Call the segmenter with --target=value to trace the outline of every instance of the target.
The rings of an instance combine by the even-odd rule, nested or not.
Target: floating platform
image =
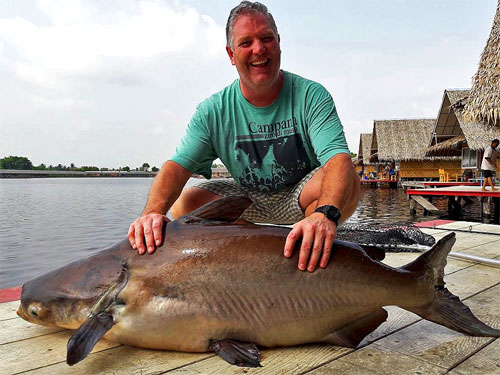
[[[486,191],[482,191],[481,186],[449,186],[444,187],[413,189],[407,189],[406,192],[410,201],[410,213],[414,215],[417,209],[417,205],[424,207],[424,216],[428,213],[439,214],[446,214],[431,204],[433,199],[443,197],[448,198],[448,209],[447,213],[449,217],[456,218],[460,217],[463,206],[472,203],[473,199],[477,199],[480,206],[481,220],[487,223],[493,223],[500,224],[500,187],[497,186],[497,190],[492,192],[489,186]]]
[[[121,345],[101,340],[85,360],[71,367],[65,364],[66,344],[72,332],[64,329],[43,327],[31,324],[18,317],[15,312],[20,302],[12,301],[0,304],[0,374],[45,374],[49,375],[96,374],[176,374],[302,374],[315,375],[338,374],[346,375],[353,374],[422,374],[479,375],[500,373],[500,339],[480,337],[469,337],[422,319],[411,313],[396,307],[385,307],[389,312],[388,320],[362,342],[359,348],[352,349],[329,345],[306,345],[286,348],[262,349],[262,368],[250,369],[231,366],[213,353],[195,354],[143,349]],[[496,328],[500,328],[500,269],[473,262],[448,258],[445,280],[450,291],[460,297],[481,320]],[[419,223],[425,232],[439,238],[456,229],[457,242],[452,250],[495,259],[500,259],[500,226],[479,223],[444,221]],[[388,253],[384,262],[392,266],[400,266],[413,260],[419,254],[411,253]],[[19,288],[3,293],[4,298],[18,298]]]
[[[406,181],[402,183],[403,189],[418,188],[424,188],[439,187],[462,186],[481,186],[481,183],[476,181],[458,182],[453,182],[433,181]]]

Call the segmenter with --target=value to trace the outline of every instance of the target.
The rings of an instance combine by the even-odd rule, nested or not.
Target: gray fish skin
[[[396,305],[425,316],[432,315],[437,289],[443,288],[442,270],[426,269],[433,261],[432,256],[418,260],[403,268],[393,268],[372,259],[359,246],[336,240],[329,265],[312,273],[297,270],[299,243],[292,258],[283,257],[284,244],[290,228],[253,225],[235,225],[209,220],[200,213],[201,218],[186,216],[165,226],[165,243],[151,255],[141,256],[125,241],[88,258],[73,263],[26,283],[23,287],[21,305],[17,314],[34,323],[78,329],[90,315],[102,312],[113,315],[114,324],[104,337],[115,342],[142,347],[194,352],[208,351],[211,340],[233,339],[268,347],[295,345],[314,342],[339,343],[332,333],[388,305]],[[435,245],[435,252],[443,252],[445,257],[455,240],[453,235]],[[484,331],[483,335],[498,335],[498,330]],[[438,316],[430,320],[450,326]],[[458,320],[458,330],[469,323]],[[470,334],[478,334],[479,330],[472,330]]]

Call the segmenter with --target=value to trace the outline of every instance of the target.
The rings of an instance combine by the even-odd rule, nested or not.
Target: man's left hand
[[[292,230],[287,237],[284,249],[284,255],[289,258],[292,254],[294,246],[297,240],[302,237],[302,242],[300,250],[298,268],[303,271],[307,268],[308,272],[313,272],[316,268],[320,259],[319,266],[324,269],[327,265],[330,257],[331,251],[336,234],[337,228],[335,223],[327,218],[323,213],[318,212],[312,214],[294,225]]]

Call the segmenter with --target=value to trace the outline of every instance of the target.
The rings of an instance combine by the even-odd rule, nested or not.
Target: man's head
[[[240,4],[231,10],[228,19],[226,26],[226,39],[228,47],[233,48],[233,30],[234,24],[237,18],[242,15],[255,15],[260,14],[264,15],[267,19],[276,36],[279,36],[278,31],[273,17],[265,5],[259,2],[242,1]]]
[[[500,143],[499,139],[495,139],[493,140],[492,141],[491,145],[493,148],[497,148]]]
[[[238,6],[231,10],[226,27],[227,44],[226,49],[232,64],[236,66],[240,77],[240,82],[246,88],[255,89],[271,87],[278,82],[280,70],[280,62],[281,52],[279,42],[279,36],[276,25],[272,16],[263,4],[256,2],[243,1]]]

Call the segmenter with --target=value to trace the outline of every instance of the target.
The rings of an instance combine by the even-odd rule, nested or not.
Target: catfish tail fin
[[[430,250],[423,254],[414,261],[400,268],[422,275],[432,283],[434,288],[434,298],[429,304],[417,307],[403,307],[406,309],[415,313],[425,319],[442,325],[459,332],[473,336],[483,336],[500,337],[500,330],[490,327],[476,318],[468,307],[460,301],[458,297],[454,295],[445,288],[444,275],[444,268],[446,265],[446,258],[452,247],[455,242],[455,233],[450,233],[438,241]]]

